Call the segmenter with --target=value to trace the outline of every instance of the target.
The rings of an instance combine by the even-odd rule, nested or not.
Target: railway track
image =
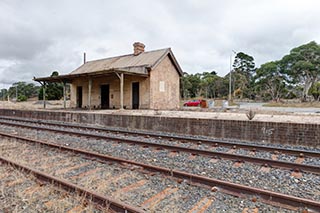
[[[5,161],[15,165],[24,164],[24,169],[35,172],[31,169],[26,167],[25,164],[30,164],[55,175],[84,183],[83,177],[87,177],[83,173],[94,175],[97,173],[96,169],[106,170],[113,166],[110,162],[116,162],[117,167],[113,168],[119,171],[119,165],[126,167],[125,171],[122,176],[138,177],[138,174],[127,174],[128,170],[136,173],[141,171],[144,175],[148,174],[148,180],[136,178],[134,182],[129,180],[130,184],[119,190],[128,193],[130,190],[139,188],[139,184],[144,185],[143,181],[147,181],[153,178],[159,178],[154,172],[164,175],[170,178],[166,181],[172,181],[165,186],[171,185],[157,193],[152,193],[156,195],[146,199],[141,205],[148,209],[151,205],[150,202],[153,203],[166,196],[181,190],[184,195],[184,187],[178,188],[185,181],[195,184],[202,184],[198,186],[188,186],[191,187],[199,187],[195,190],[206,190],[206,193],[217,190],[229,194],[240,196],[247,196],[253,203],[257,200],[270,204],[284,206],[296,210],[301,210],[320,211],[320,203],[316,201],[311,200],[260,189],[201,176],[174,170],[136,162],[104,155],[84,150],[76,149],[69,147],[9,134],[2,134],[2,137],[13,138],[19,141],[23,141],[24,145],[18,144],[22,142],[1,142],[1,156],[12,158],[16,157],[15,161],[21,161],[18,163],[1,157],[1,161]],[[200,206],[199,202],[204,203],[205,201],[205,206],[210,206],[214,199],[209,196],[203,197],[188,210],[192,211]],[[96,187],[103,185],[106,181],[98,180]],[[86,166],[94,170],[83,170]],[[196,189],[187,188],[189,193]],[[95,164],[100,164],[107,165],[107,168]],[[136,194],[131,202],[137,199]],[[55,162],[51,162],[50,158],[54,158]],[[78,169],[83,172],[73,172]],[[45,173],[41,175],[49,178]],[[172,182],[175,177],[176,184]],[[59,182],[59,177],[54,181]],[[106,177],[102,175],[102,180]],[[89,186],[92,186],[92,182],[90,182]],[[43,147],[34,144],[43,145]],[[115,192],[119,192],[118,188]]]
[[[41,135],[48,135],[47,137],[49,140],[54,139],[54,143],[59,144],[60,147],[64,145],[70,147],[70,146],[87,150],[97,151],[104,155],[106,153],[117,156],[112,150],[118,150],[125,153],[119,156],[123,156],[130,161],[126,163],[135,162],[130,159],[140,162],[150,162],[149,158],[153,155],[158,156],[158,152],[167,155],[173,160],[183,153],[186,153],[190,154],[191,158],[206,158],[199,156],[204,156],[212,158],[213,161],[224,162],[223,158],[230,159],[241,165],[243,161],[250,162],[247,158],[239,160],[234,153],[243,148],[227,146],[232,149],[225,149],[225,153],[221,154],[218,160],[216,158],[218,154],[213,156],[214,152],[206,150],[202,142],[195,138],[191,142],[187,142],[184,140],[176,140],[174,135],[158,135],[160,134],[152,135],[144,132],[142,137],[141,135],[135,136],[136,132],[134,131],[122,134],[121,130],[113,129],[115,132],[110,135],[110,131],[96,129],[92,127],[80,127],[77,125],[73,125],[69,129],[67,123],[59,127],[59,123],[45,122],[41,122],[35,126],[33,125],[27,124],[28,121],[24,119],[8,119],[5,121],[0,121],[0,125],[6,128],[6,126],[11,126],[13,131],[17,134],[21,133],[20,128],[27,128],[30,130],[25,131],[27,136],[43,138],[43,139],[47,140],[47,139]],[[317,189],[320,181],[318,176],[307,176],[312,180],[311,186],[315,186],[313,190],[307,191],[306,195],[301,194],[303,190],[294,190],[288,194],[299,195],[301,196],[297,198],[312,198],[313,194],[317,195]],[[294,155],[298,155],[296,161],[302,162],[308,158],[318,158],[319,153],[313,151],[303,150],[294,150]],[[152,162],[153,165],[160,164],[155,167],[165,166],[168,174],[172,175],[172,171],[176,170],[180,166],[170,166],[170,163],[164,162],[170,158],[163,156],[152,160],[158,161],[156,163]],[[204,172],[191,170],[194,175],[199,174],[204,177],[209,178],[215,177],[218,173],[212,173],[212,175],[208,173],[212,167],[209,166],[209,169]],[[305,164],[307,166],[301,170],[307,172],[319,173],[319,169],[318,165],[309,165]],[[274,164],[273,167],[285,168],[294,170],[294,173],[298,173],[299,168],[295,166],[294,167],[291,161],[291,165],[287,166],[278,165]],[[143,158],[135,150],[139,150],[150,155],[148,151],[153,150],[150,156]],[[215,143],[211,142],[210,147],[214,149],[218,149],[221,147]],[[255,150],[249,149],[248,154],[254,155],[260,151],[256,149]],[[260,169],[270,169],[270,164],[266,165],[264,164]],[[296,181],[305,182],[304,178],[294,179]],[[299,188],[306,190],[308,190],[305,186],[300,184]],[[97,144],[104,144],[103,146],[97,147],[93,147]],[[316,201],[319,200],[317,196],[312,199],[308,199]],[[252,162],[257,164],[261,164],[261,161]],[[183,171],[180,172],[189,172],[189,168]],[[75,138],[74,136],[80,136],[80,140]],[[197,164],[193,159],[191,164]],[[248,180],[250,184],[245,185],[251,185],[253,181]],[[160,163],[162,157],[164,157],[162,164]],[[280,186],[272,186],[278,188],[282,187],[280,183]],[[32,121],[33,124],[37,124],[37,121]],[[83,139],[86,138],[87,142],[79,142],[85,140]],[[157,140],[150,143],[148,140]],[[314,169],[305,169],[309,166]],[[277,151],[279,156],[282,152]],[[86,146],[83,144],[94,144]],[[292,189],[290,182],[288,186]],[[221,190],[226,190],[222,186]],[[126,151],[130,149],[130,153]],[[246,168],[242,168],[242,170],[246,170]],[[239,192],[235,194],[239,196]],[[70,135],[67,138],[66,134]],[[113,146],[113,149],[108,149]],[[222,157],[223,154],[227,157]],[[240,181],[236,180],[237,184]],[[199,154],[195,152],[200,151]],[[274,157],[275,153],[271,155]],[[261,176],[264,178],[269,178],[267,177]],[[307,173],[302,176],[308,175]],[[126,145],[120,145],[122,144],[128,144]],[[169,144],[175,144],[173,146]],[[266,148],[272,148],[271,146]],[[317,160],[313,161],[317,163]],[[205,166],[200,162],[202,166]],[[238,170],[234,171],[238,173]],[[220,179],[226,179],[224,178],[219,178]],[[74,141],[79,141],[78,143]]]
[[[95,210],[99,210],[111,212],[123,212],[127,213],[128,212],[137,213],[146,212],[141,209],[128,205],[127,205],[120,201],[118,201],[110,197],[105,196],[84,188],[76,185],[68,181],[55,177],[51,175],[37,170],[22,164],[13,161],[2,157],[0,157],[1,162],[12,166],[30,174],[32,174],[40,180],[53,184],[60,188],[67,190],[67,192],[74,192],[78,196],[85,198],[89,202],[95,203],[99,207]]]
[[[173,141],[184,144],[188,142],[194,145],[206,144],[210,146],[219,146],[240,149],[244,149],[252,151],[263,151],[279,153],[288,154],[296,156],[315,157],[320,157],[320,152],[304,150],[303,149],[285,148],[278,147],[274,146],[268,146],[256,144],[246,143],[233,141],[229,141],[216,139],[209,139],[199,138],[187,136],[175,135],[171,134],[169,135],[161,133],[156,133],[141,131],[137,131],[121,129],[117,128],[89,126],[90,125],[67,123],[57,122],[42,120],[36,120],[20,118],[16,118],[5,116],[0,116],[0,124],[4,120],[16,122],[21,122],[32,123],[40,125],[46,125],[66,128],[73,129],[79,129],[86,132],[90,130],[96,133],[102,132],[119,134],[118,133],[135,136],[149,137],[167,139],[172,143]]]
[[[183,152],[190,153],[194,155],[204,155],[216,158],[221,158],[235,160],[240,163],[247,162],[258,164],[268,168],[272,167],[283,168],[299,172],[311,172],[316,174],[320,174],[320,165],[312,165],[303,163],[306,157],[312,158],[312,157],[320,159],[320,152],[293,149],[289,149],[273,147],[268,147],[257,145],[249,145],[227,142],[229,147],[233,145],[230,150],[224,152],[205,149],[204,148],[208,148],[210,149],[215,148],[220,144],[217,144],[217,140],[213,140],[210,142],[206,139],[206,144],[210,143],[210,147],[205,147],[200,149],[193,146],[181,146],[181,142],[175,143],[180,145],[170,145],[173,139],[183,141],[185,142],[185,137],[170,136],[169,141],[169,143],[163,143],[157,139],[157,143],[145,141],[133,138],[105,135],[106,134],[101,134],[102,128],[86,127],[75,125],[60,124],[41,121],[31,121],[23,119],[17,119],[0,117],[0,119],[10,120],[12,122],[0,120],[0,124],[14,126],[24,128],[29,128],[60,133],[95,138],[99,139],[116,141],[120,142],[136,144],[146,147],[154,147],[158,149],[165,149],[177,152]],[[278,154],[289,154],[294,156],[298,156],[294,163],[282,160],[276,159]],[[254,157],[255,153],[261,151],[272,151],[271,159],[268,159],[260,157]],[[251,150],[250,155],[243,155],[235,153],[238,148],[245,148]],[[197,140],[188,138],[191,144],[201,145],[203,140]],[[158,138],[156,139],[169,137],[157,134],[151,135]],[[119,131],[116,133],[128,134],[128,131]],[[150,134],[143,133],[144,136],[150,136]],[[44,124],[48,126],[39,126],[39,124]],[[25,124],[28,122],[36,125]],[[224,147],[225,143],[220,141]],[[103,129],[103,131],[112,131]],[[86,132],[89,130],[95,132]],[[131,131],[130,134],[136,134]],[[53,127],[60,127],[58,128],[51,128]],[[136,133],[140,135],[141,133]]]
[[[97,212],[102,210],[102,206],[98,205],[82,196],[78,193],[76,193],[66,190],[59,186],[53,185],[51,181],[49,183],[38,177],[33,175],[25,170],[21,170],[18,166],[10,162],[0,160],[0,184],[1,188],[0,199],[0,211],[3,212],[67,212]],[[8,165],[9,163],[14,166]]]
[[[16,148],[6,152],[2,151],[2,155],[1,160],[5,160],[16,166],[17,165],[27,171],[31,171],[36,175],[46,179],[51,182],[52,180],[63,187],[80,189],[82,194],[101,204],[106,203],[108,208],[113,209],[111,205],[125,202],[128,204],[121,204],[122,208],[116,209],[115,212],[142,212],[158,212],[160,208],[167,212],[172,208],[187,210],[175,196],[187,194],[196,201],[195,205],[191,209],[196,208],[196,203],[205,201],[211,204],[210,190],[201,188],[196,186],[189,186],[186,184],[177,184],[176,180],[171,180],[156,174],[149,174],[144,171],[140,172],[140,167],[124,161],[115,161],[115,159],[109,159],[83,151],[56,146],[54,146],[38,141],[35,146],[33,141],[28,140],[29,144],[14,143],[10,142],[2,142],[2,146],[6,146],[6,150],[12,146]],[[112,198],[104,199],[106,193],[111,194]],[[37,168],[42,171],[36,171],[30,167]],[[123,202],[115,201],[115,198],[123,200]]]
[[[5,116],[0,116],[0,120],[7,120],[17,122],[23,122],[60,127],[72,129],[79,129],[85,131],[92,131],[97,133],[101,132],[105,132],[109,133],[112,132],[117,134],[119,133],[134,136],[138,136],[160,138],[167,139],[172,142],[174,140],[178,142],[183,143],[189,142],[196,145],[203,144],[207,144],[211,146],[217,146],[230,147],[240,149],[240,148],[249,150],[258,151],[258,150],[263,151],[273,152],[293,155],[297,156],[301,156],[320,157],[320,153],[318,152],[299,149],[293,149],[262,145],[236,141],[229,141],[218,139],[209,139],[199,138],[188,136],[158,133],[142,131],[125,130],[125,129],[102,127],[91,126],[82,124],[66,123],[49,121],[45,120],[36,120],[20,118],[16,118]]]

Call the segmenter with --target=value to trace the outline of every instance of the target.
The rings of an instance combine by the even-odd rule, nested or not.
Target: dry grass
[[[43,109],[43,102],[41,101],[30,101],[20,102],[4,101],[0,101],[0,108],[11,109],[23,109],[27,110],[34,109]],[[63,107],[63,101],[59,100],[55,101],[46,101],[46,109],[62,109]],[[69,107],[70,103],[70,101],[67,101],[67,107]]]
[[[59,158],[60,154],[55,154],[49,150],[42,148],[42,146],[32,146],[22,141],[0,140],[0,154],[13,161],[21,164],[31,166],[49,173],[62,178],[65,172],[64,171],[75,165],[79,164],[79,156],[60,155],[63,156],[58,161],[52,162],[52,155]],[[78,178],[74,179],[74,183],[78,184],[84,187],[98,192],[102,194],[112,194],[113,199],[123,199],[123,193],[114,193],[119,186],[119,182],[130,178],[136,178],[137,173],[133,171],[125,172],[119,171],[114,174],[113,170],[101,167],[102,174],[98,175],[94,173]],[[79,204],[76,204],[72,201],[75,200],[75,195],[69,196],[70,195],[51,199],[42,204],[48,210],[54,212],[65,212],[66,209],[70,210],[74,208],[75,213],[80,207],[83,212],[84,207]],[[35,206],[39,200],[43,200],[47,197],[53,196],[52,190],[46,191],[42,191],[36,194],[42,194],[45,198],[40,198],[33,193],[31,196],[23,190],[18,190],[14,193],[18,200],[23,200],[23,206],[27,206],[31,208],[35,208]],[[91,212],[90,207],[85,204],[86,212]],[[28,188],[28,192],[33,191],[33,188]],[[79,203],[84,203],[88,202],[83,200]],[[17,147],[14,149],[10,149],[13,147]],[[47,165],[53,165],[51,167]],[[60,167],[62,169],[56,169]]]
[[[21,212],[21,208],[27,211],[38,212],[67,212],[71,210],[71,212],[76,212],[80,211],[85,212],[94,212],[98,209],[95,205],[83,197],[73,193],[69,193],[62,189],[52,185],[46,184],[42,184],[32,175],[20,171],[13,167],[2,164],[0,168],[1,179],[0,180],[0,193],[3,198],[0,202],[0,204],[7,212]],[[25,163],[19,154],[19,148],[15,151],[11,149],[6,149],[12,146],[20,145],[23,149],[27,148],[18,142],[6,140],[0,140],[1,148],[1,156],[10,156],[10,159],[19,163]]]
[[[87,176],[77,181],[78,183],[79,184],[86,188],[93,190],[99,193],[101,193],[105,191],[105,189],[109,187],[110,183],[110,179],[112,176],[113,175],[109,172],[105,172],[98,180],[95,174]]]
[[[255,117],[256,113],[254,110],[250,109],[246,114],[246,115],[249,120],[251,120]]]
[[[174,194],[169,197],[171,198],[167,198],[165,199],[170,199],[169,203],[171,204],[167,205],[161,209],[161,212],[167,213],[176,212],[181,212],[181,210],[179,206],[179,203],[181,206],[181,194],[179,192],[175,192]],[[151,207],[150,208],[150,212],[156,213],[154,212],[159,212],[156,207],[157,207],[156,205]]]

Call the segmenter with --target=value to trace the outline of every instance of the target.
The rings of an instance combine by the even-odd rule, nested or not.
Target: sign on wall
[[[160,81],[159,84],[159,91],[161,92],[165,92],[165,82],[164,81]]]

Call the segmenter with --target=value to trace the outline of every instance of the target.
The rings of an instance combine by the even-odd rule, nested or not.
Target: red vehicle
[[[193,100],[191,101],[185,102],[183,106],[200,106],[201,100]]]

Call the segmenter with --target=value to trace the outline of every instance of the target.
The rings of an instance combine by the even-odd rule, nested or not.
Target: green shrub
[[[19,95],[17,101],[20,102],[27,101],[27,97],[24,95]]]

